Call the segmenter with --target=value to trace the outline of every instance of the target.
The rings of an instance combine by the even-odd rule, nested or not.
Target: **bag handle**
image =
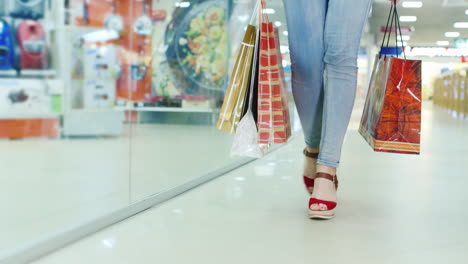
[[[253,63],[252,64],[250,83],[249,90],[249,99],[247,109],[248,107],[248,111],[252,111],[253,97],[255,82],[255,76],[258,74],[257,69],[257,63],[259,63],[260,62],[256,59],[258,58],[260,39],[259,41],[260,35],[260,31],[257,27],[256,34],[256,39],[254,47]]]
[[[403,54],[406,61],[406,57],[405,48],[403,44],[403,40],[402,35],[401,26],[400,24],[398,12],[396,6],[396,0],[393,1],[395,1],[394,3],[395,7],[394,11],[396,16],[397,26],[398,24],[397,28],[400,36],[400,38],[402,42],[402,46]],[[397,35],[397,32],[396,33]]]
[[[396,0],[392,0],[393,2],[391,6],[387,20],[387,24],[386,24],[384,36],[382,40],[380,53],[382,53],[382,50],[384,46],[385,40],[386,42],[386,46],[388,49],[392,31],[392,27],[395,26],[395,47],[398,52],[398,34],[403,43],[401,27],[399,20],[399,17],[396,5]],[[402,48],[404,56],[405,60],[406,59],[405,48],[402,44]],[[397,51],[395,56],[399,57],[399,55]]]
[[[260,19],[263,13],[262,11],[265,7],[264,0],[260,0],[256,1],[254,8],[251,15],[249,24],[252,25],[254,25],[255,20],[258,18],[259,18],[259,23],[257,24],[260,24]]]
[[[381,51],[383,47],[386,39],[387,38],[387,34],[389,30],[389,26],[390,20],[392,16],[393,12],[393,5],[392,5],[388,15],[387,22],[385,28],[385,30],[381,45]]]

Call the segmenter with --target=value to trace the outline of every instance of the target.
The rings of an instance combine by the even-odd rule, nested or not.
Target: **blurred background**
[[[69,231],[89,224],[185,183],[245,160],[230,155],[232,135],[217,130],[215,126],[236,54],[253,9],[255,0],[2,0],[0,7],[0,162],[0,256],[26,249],[32,245],[46,244],[51,237],[66,237]],[[404,46],[407,58],[423,60],[423,98],[447,111],[456,119],[468,119],[468,88],[466,84],[468,61],[468,2],[464,0],[402,1],[398,4],[403,35],[398,38],[398,46]],[[358,102],[365,97],[375,55],[379,50],[389,9],[388,0],[375,0],[362,40],[359,58]],[[291,73],[288,44],[288,31],[281,0],[269,0],[265,11],[279,30],[282,58],[287,87],[290,92]],[[294,132],[301,130],[291,100]]]

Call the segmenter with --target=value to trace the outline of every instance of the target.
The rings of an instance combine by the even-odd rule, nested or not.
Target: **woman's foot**
[[[336,170],[337,169],[321,165],[318,165],[317,171],[317,175],[315,180],[314,189],[311,197],[309,203],[309,216],[312,218],[328,219],[334,217],[334,209],[336,206],[337,196],[336,198],[337,181],[336,174]]]
[[[317,172],[317,161],[318,157],[319,149],[307,148],[305,149],[304,150],[304,154],[305,158],[304,165],[303,177],[304,183],[309,194],[312,194],[314,185],[314,182],[315,176]]]

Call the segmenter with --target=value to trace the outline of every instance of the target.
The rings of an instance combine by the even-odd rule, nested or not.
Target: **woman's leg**
[[[328,0],[284,0],[285,11],[287,20],[292,73],[292,87],[296,105],[301,122],[305,138],[305,142],[309,152],[314,153],[319,152],[322,127],[323,103],[323,75],[324,65],[323,61],[324,51],[324,41],[323,36],[326,14]],[[310,158],[305,158],[304,175],[309,178],[314,178],[316,171],[316,159]]]
[[[325,54],[324,59],[325,66],[324,95],[324,105],[322,135],[317,171],[335,175],[340,159],[342,146],[349,122],[355,99],[357,82],[357,59],[362,33],[367,20],[372,0],[329,0],[324,35]],[[316,179],[314,191],[312,197],[330,201],[336,201],[335,185],[330,181],[325,179]],[[322,204],[313,204],[311,210],[327,210],[326,206]]]
[[[323,72],[324,66],[323,62],[324,50],[324,45],[323,36],[327,5],[327,0],[284,0],[285,11],[287,20],[289,44],[292,72],[292,87],[296,105],[304,132],[306,145],[310,148],[319,148],[321,139],[323,100]]]
[[[320,145],[321,150],[318,163],[330,167],[338,168],[343,141],[346,133],[354,103],[356,94],[357,82],[357,59],[362,33],[367,20],[372,0],[329,0],[327,16],[325,24],[324,40],[325,50],[324,61],[325,65],[324,106],[322,132],[322,137]]]

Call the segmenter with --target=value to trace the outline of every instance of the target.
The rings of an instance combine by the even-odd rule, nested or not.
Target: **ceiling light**
[[[438,41],[435,43],[439,46],[446,46],[450,45],[450,42],[448,41]]]
[[[410,40],[410,36],[404,35],[402,36],[398,36],[398,40],[407,41],[408,41]]]
[[[465,12],[466,15],[468,15],[468,8]]]
[[[401,22],[415,22],[417,21],[417,17],[415,16],[401,16],[400,19]]]
[[[399,41],[398,43],[397,41],[397,46],[399,47],[403,47],[407,46],[407,42],[403,42]]]
[[[274,23],[276,27],[279,27],[283,24],[279,21],[277,21]]]
[[[455,24],[454,22],[454,27],[457,28],[468,28],[468,22],[456,22]]]
[[[175,5],[177,7],[186,8],[190,6],[190,2],[176,2]]]
[[[449,37],[453,38],[461,36],[460,35],[460,33],[458,32],[446,32],[445,35],[445,37]]]
[[[275,14],[275,10],[270,8],[267,8],[266,10],[265,8],[263,12],[266,14]]]
[[[288,31],[283,31],[283,35],[285,36],[288,36]]]
[[[419,1],[406,1],[402,3],[402,6],[405,8],[421,8],[423,5],[423,3]]]

